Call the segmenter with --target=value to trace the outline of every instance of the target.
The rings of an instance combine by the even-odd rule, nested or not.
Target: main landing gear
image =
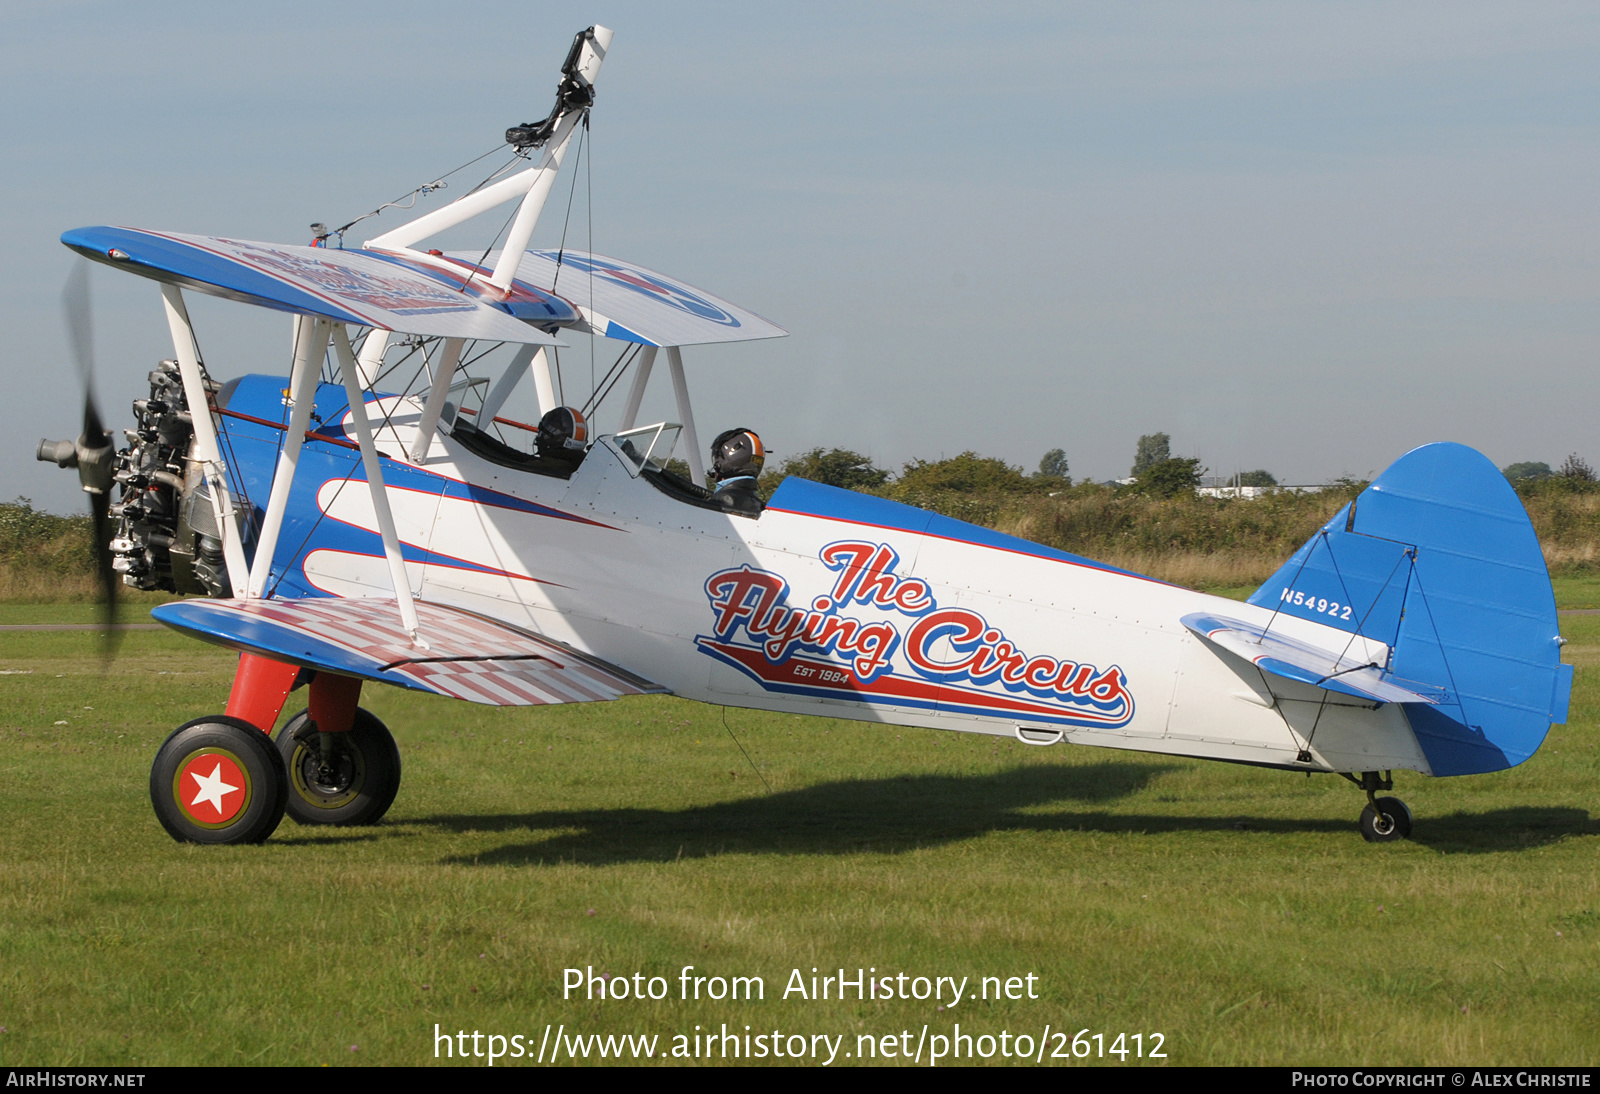
[[[376,823],[392,804],[399,787],[401,767],[396,743],[382,722],[358,705],[362,681],[358,679],[314,672],[247,654],[241,656],[226,714],[197,719],[177,729],[159,749],[151,771],[150,792],[161,825],[178,841],[214,844],[260,843],[272,835],[286,811],[300,824],[362,825]],[[270,734],[290,691],[309,677],[310,707],[289,720],[274,740]]]
[[[362,825],[375,824],[392,804],[399,787],[401,769],[398,748],[384,724],[367,710],[357,709],[351,729],[343,733],[320,732],[308,709],[291,718],[278,733],[275,741],[287,770],[288,786],[287,814],[300,824]]]
[[[1366,792],[1368,803],[1361,813],[1360,824],[1363,837],[1368,842],[1388,842],[1409,838],[1412,831],[1412,816],[1409,808],[1402,800],[1392,797],[1376,797],[1376,791],[1393,789],[1392,772],[1385,772],[1381,780],[1377,771],[1362,772],[1359,779],[1353,774],[1341,773]]]

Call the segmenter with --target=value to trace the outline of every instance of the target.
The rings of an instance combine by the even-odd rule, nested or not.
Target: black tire
[[[1412,816],[1408,806],[1398,798],[1382,797],[1375,800],[1379,808],[1376,812],[1370,804],[1364,807],[1360,820],[1362,835],[1366,841],[1375,843],[1395,841],[1409,838],[1412,831]]]
[[[328,734],[335,746],[335,763],[324,772],[318,737],[312,737],[304,744],[293,736],[309,721],[309,711],[302,711],[288,721],[276,735],[277,748],[287,771],[289,815],[299,824],[355,826],[376,824],[392,805],[401,781],[401,761],[396,743],[384,724],[367,710],[358,708],[353,726],[347,733]]]
[[[281,757],[267,734],[240,719],[219,715],[193,720],[173,732],[158,751],[151,769],[150,792],[157,819],[173,838],[181,842],[208,844],[262,843],[276,829],[284,814],[289,784]]]

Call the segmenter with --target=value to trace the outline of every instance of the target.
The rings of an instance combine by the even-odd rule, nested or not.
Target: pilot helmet
[[[562,406],[549,411],[540,419],[536,441],[536,449],[541,456],[572,460],[580,458],[587,445],[587,424],[582,414],[574,408]]]
[[[752,430],[739,428],[726,431],[719,435],[712,444],[712,477],[719,482],[741,477],[759,477],[764,464],[765,452],[761,440]]]

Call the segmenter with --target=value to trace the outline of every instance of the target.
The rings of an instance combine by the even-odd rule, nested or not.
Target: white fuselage
[[[1268,674],[1186,629],[1180,619],[1207,610],[1263,625],[1270,611],[1105,568],[997,545],[859,520],[784,508],[782,492],[758,520],[702,508],[669,496],[639,474],[610,438],[601,438],[568,481],[485,461],[440,432],[418,465],[421,470],[557,511],[573,520],[441,493],[392,488],[389,493],[401,541],[465,564],[407,563],[412,590],[422,600],[452,605],[531,629],[637,673],[685,697],[720,704],[1011,736],[1032,743],[1086,744],[1316,770],[1430,769],[1398,704],[1372,704]],[[338,596],[393,596],[382,558],[319,548],[303,560],[307,579]],[[368,494],[331,480],[320,489],[317,503],[331,519],[370,530],[377,527]],[[1364,642],[1365,656],[1382,661],[1384,647],[1316,623],[1280,615],[1271,624],[1281,634],[1335,649]],[[398,406],[378,443],[389,450],[410,450],[416,414]]]

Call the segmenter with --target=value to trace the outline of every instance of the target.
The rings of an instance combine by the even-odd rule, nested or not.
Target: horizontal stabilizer
[[[1437,704],[1445,700],[1445,690],[1409,681],[1400,681],[1384,671],[1381,666],[1280,635],[1249,623],[1206,613],[1194,613],[1182,617],[1182,624],[1195,634],[1258,666],[1263,672],[1378,703],[1410,703]],[[1352,644],[1357,651],[1365,646]]]
[[[117,227],[89,227],[69,231],[60,238],[64,244],[91,259],[156,280],[247,303],[294,313],[320,316],[340,322],[429,337],[462,338],[554,345],[557,339],[497,306],[425,272],[367,252],[165,233]],[[569,313],[563,306],[557,319]]]
[[[604,337],[648,345],[679,346],[783,337],[788,332],[753,313],[680,281],[635,264],[583,251],[526,251],[515,274],[516,282],[559,296],[586,311],[595,332]],[[447,258],[495,267],[500,252],[494,251],[486,259],[482,253],[446,252]]]
[[[151,615],[166,625],[215,644],[303,666],[494,706],[527,706],[610,700],[629,695],[663,693],[667,690],[555,641],[460,610],[429,603],[416,604],[425,648],[414,645],[400,625],[396,600],[318,598],[299,600],[188,600],[157,606]]]

